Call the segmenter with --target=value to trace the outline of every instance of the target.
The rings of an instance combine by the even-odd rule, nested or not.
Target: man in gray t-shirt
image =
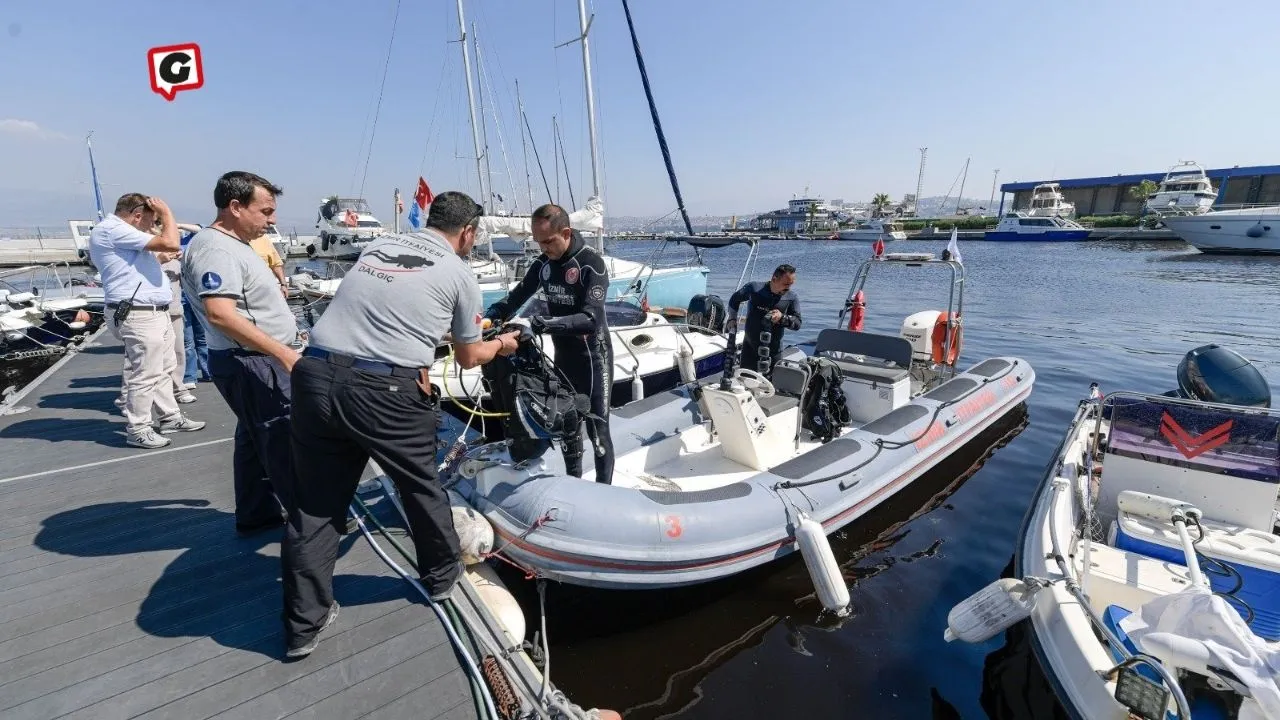
[[[235,171],[221,176],[213,193],[218,216],[210,226],[198,232],[185,247],[181,283],[199,323],[204,327],[209,351],[209,370],[215,385],[237,418],[233,464],[236,528],[241,537],[282,526],[294,475],[289,434],[291,398],[290,372],[300,353],[293,347],[298,327],[273,273],[248,244],[275,221],[276,199],[282,190],[254,173]]]
[[[344,275],[339,291],[311,330],[309,345],[359,358],[374,359],[393,365],[411,368],[428,368],[435,360],[435,349],[447,331],[455,343],[475,343],[480,339],[484,308],[474,271],[439,231],[428,227],[424,232],[404,235],[383,235],[364,250],[355,265]]]
[[[183,289],[190,298],[226,298],[234,302],[234,311],[280,345],[293,346],[297,341],[297,322],[282,293],[279,281],[270,268],[247,243],[215,225],[196,232],[186,249],[182,279]],[[194,305],[194,311],[206,329],[207,345],[210,351],[240,349],[249,347],[211,323],[203,302]]]
[[[436,470],[437,399],[426,375],[446,332],[452,333],[452,349],[460,367],[474,367],[516,350],[516,333],[481,341],[482,308],[479,287],[467,261],[482,208],[463,193],[447,192],[434,198],[424,233],[385,236],[367,248],[345,276],[332,302],[312,329],[309,344],[293,373],[294,402],[292,424],[297,510],[291,513],[282,551],[287,657],[304,657],[315,649],[320,633],[337,615],[331,579],[338,550],[339,532],[365,466],[372,456],[396,485],[410,526],[422,581],[433,598],[444,599],[461,576],[462,563],[447,494],[438,482]]]

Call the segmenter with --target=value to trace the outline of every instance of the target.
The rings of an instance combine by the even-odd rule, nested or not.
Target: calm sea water
[[[1163,391],[1174,387],[1177,361],[1194,346],[1223,343],[1255,362],[1274,388],[1280,389],[1279,260],[1208,257],[1177,243],[967,244],[960,245],[967,270],[963,359],[968,365],[997,354],[1027,359],[1038,376],[1025,412],[1016,413],[907,490],[839,534],[833,546],[850,585],[854,612],[841,621],[823,614],[799,556],[729,582],[674,592],[619,593],[548,587],[552,680],[583,706],[613,707],[630,719],[846,717],[921,718],[1049,717],[1053,711],[1035,677],[1034,661],[1003,635],[981,645],[943,642],[944,621],[951,606],[995,578],[1009,565],[1019,524],[1076,404],[1094,380],[1104,389]],[[775,242],[762,245],[755,279],[764,279],[782,261],[796,265],[805,326],[786,340],[809,340],[834,323],[857,266],[871,251],[865,244],[830,242]],[[895,333],[904,317],[920,309],[945,309],[948,275],[941,270],[882,269],[867,285],[867,330]],[[744,248],[708,252],[712,289],[727,297],[742,270]],[[889,250],[941,252],[944,242],[912,241],[893,244]],[[618,244],[618,254],[638,256],[653,246]],[[520,593],[527,610],[536,609],[536,596]],[[517,575],[510,584],[529,589]]]

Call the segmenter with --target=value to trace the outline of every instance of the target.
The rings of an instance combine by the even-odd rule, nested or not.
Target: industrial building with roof
[[[1012,210],[1025,210],[1030,202],[1033,189],[1041,183],[1058,182],[1066,201],[1076,204],[1076,216],[1136,215],[1140,213],[1143,200],[1132,196],[1130,189],[1145,180],[1160,182],[1167,172],[1007,183],[1000,186],[1001,195],[1000,214],[1004,213],[1007,207]],[[1209,169],[1205,171],[1219,193],[1214,207],[1238,207],[1243,205],[1280,204],[1280,166],[1236,166],[1231,168]]]

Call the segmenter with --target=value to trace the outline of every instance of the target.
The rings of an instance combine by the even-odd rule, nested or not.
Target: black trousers
[[[584,418],[586,431],[593,448],[597,482],[611,485],[615,461],[609,425],[610,398],[612,387],[612,353],[590,353],[588,357],[578,356],[569,361],[562,361],[557,351],[556,366],[566,377],[576,392],[589,398],[590,417]],[[562,444],[562,450],[568,474],[580,478],[583,473],[583,438],[579,435],[565,440]]]
[[[234,438],[233,467],[236,526],[246,530],[279,523],[292,481],[293,469],[290,432],[291,396],[290,375],[276,360],[259,353],[226,350],[209,352],[209,368],[214,384],[237,418]]]
[[[294,498],[282,548],[285,626],[290,648],[305,644],[317,632],[333,602],[332,579],[347,510],[368,460],[372,457],[396,484],[409,522],[422,581],[430,593],[448,590],[461,570],[461,555],[446,491],[439,484],[436,464],[437,400],[422,393],[414,379],[379,375],[337,365],[321,359],[302,357],[292,371],[294,394],[292,437],[295,466]]]

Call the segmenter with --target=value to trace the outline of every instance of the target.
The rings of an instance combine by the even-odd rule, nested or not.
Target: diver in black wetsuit
[[[791,288],[795,280],[795,268],[788,263],[777,267],[769,281],[747,283],[729,298],[726,333],[734,333],[737,328],[738,308],[744,301],[748,305],[745,325],[740,367],[757,371],[769,378],[780,353],[784,330],[799,331],[802,321],[798,296]]]
[[[607,269],[600,254],[585,244],[581,236],[570,227],[568,214],[558,206],[547,203],[532,214],[532,235],[543,251],[518,285],[488,309],[486,316],[497,323],[509,320],[540,288],[546,300],[549,314],[531,317],[530,324],[534,332],[550,335],[555,349],[554,364],[566,377],[577,393],[590,397],[590,415],[586,419],[587,432],[595,448],[596,481],[611,485],[614,457],[608,421],[612,383],[613,357],[605,311],[609,280]],[[583,448],[580,434],[565,438],[563,449],[567,472],[581,478]]]

